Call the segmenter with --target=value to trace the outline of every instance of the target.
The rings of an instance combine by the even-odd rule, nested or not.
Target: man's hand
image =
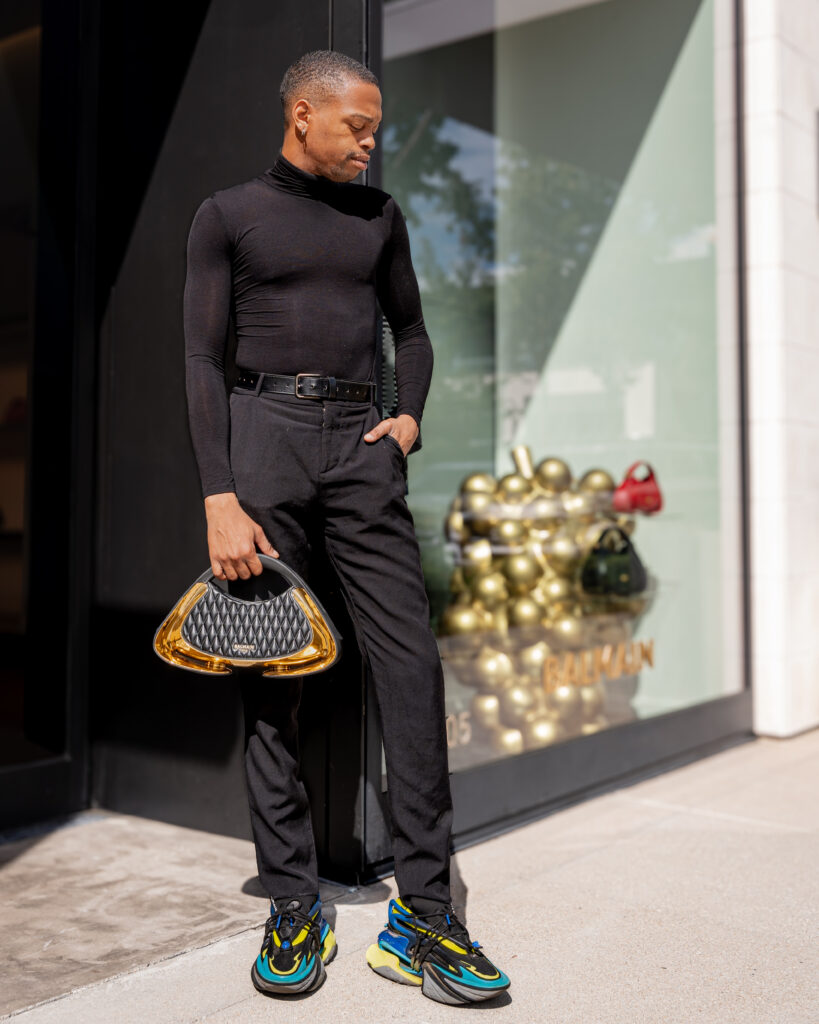
[[[391,434],[401,447],[405,457],[417,438],[419,431],[419,427],[415,419],[410,414],[402,414],[394,418],[390,417],[381,421],[364,436],[364,441],[373,442],[387,434]]]
[[[259,575],[264,570],[255,549],[276,558],[280,555],[273,547],[261,527],[243,511],[234,492],[209,495],[204,499],[208,526],[208,544],[212,571],[217,578],[225,580],[249,579],[251,575]]]

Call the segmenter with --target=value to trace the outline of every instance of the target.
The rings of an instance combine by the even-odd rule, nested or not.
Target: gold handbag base
[[[234,667],[263,668],[262,675],[268,677],[303,674],[322,670],[334,662],[337,656],[337,645],[321,614],[309,594],[302,587],[294,587],[291,594],[305,614],[313,632],[311,642],[301,650],[286,656],[262,659],[232,659],[205,653],[190,645],[182,635],[182,627],[191,610],[207,591],[207,583],[197,582],[180,599],[159,628],[154,641],[155,652],[164,660],[175,666],[202,672],[231,675]]]

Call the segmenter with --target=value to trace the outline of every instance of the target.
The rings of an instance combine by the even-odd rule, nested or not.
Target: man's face
[[[350,80],[344,91],[315,106],[311,105],[306,134],[306,155],[314,166],[312,172],[339,182],[351,181],[366,168],[369,157],[376,144],[374,136],[380,124],[382,115],[380,90],[373,84]]]

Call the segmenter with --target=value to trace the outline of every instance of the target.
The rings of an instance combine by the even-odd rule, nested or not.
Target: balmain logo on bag
[[[234,642],[232,645],[232,650],[238,653],[249,654],[256,650],[256,643],[242,643]]]

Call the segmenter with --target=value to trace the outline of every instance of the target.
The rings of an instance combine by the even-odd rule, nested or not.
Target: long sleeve
[[[230,242],[223,217],[215,199],[211,196],[203,201],[196,213],[189,232],[187,247],[187,267],[183,311],[186,361],[186,388],[190,429],[201,481],[203,496],[235,490],[229,455],[230,424],[229,403],[225,385],[225,355],[231,296],[231,271]]]
[[[392,198],[393,210],[392,229],[379,266],[378,285],[378,300],[392,331],[395,342],[395,370],[398,395],[397,414],[409,413],[420,424],[431,380],[434,359],[432,346],[424,322],[418,284],[411,260],[409,237],[404,217],[397,202]],[[411,451],[420,447],[419,438]]]

